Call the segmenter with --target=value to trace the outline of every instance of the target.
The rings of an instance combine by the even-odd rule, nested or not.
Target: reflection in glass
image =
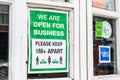
[[[94,75],[104,75],[115,74],[117,73],[117,69],[116,64],[117,66],[116,60],[117,56],[116,58],[116,29],[115,20],[107,18],[99,17],[94,16],[93,19],[93,54],[94,60],[93,58],[94,62],[93,60],[94,64],[93,63],[94,67]],[[105,51],[105,47],[103,50],[103,51],[104,52],[100,51],[100,48],[101,46],[106,47],[106,46],[111,48],[107,48],[110,49],[109,52]],[[104,59],[101,59],[101,55],[102,57]],[[107,55],[110,54],[110,57]],[[106,24],[103,22],[107,22]],[[106,30],[103,30],[104,29]],[[104,54],[105,53],[107,54]]]
[[[108,10],[115,11],[115,0],[92,0],[92,6],[97,8],[104,9]]]

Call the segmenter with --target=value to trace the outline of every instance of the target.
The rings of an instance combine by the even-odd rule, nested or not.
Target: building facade
[[[0,0],[0,80],[120,80],[120,51],[119,47],[120,41],[120,27],[119,29],[120,23],[120,11],[119,0]]]

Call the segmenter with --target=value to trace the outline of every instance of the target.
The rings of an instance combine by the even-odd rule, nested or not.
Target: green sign
[[[43,73],[64,72],[68,72],[68,45],[69,47],[68,40],[68,12],[52,10],[44,9],[30,9],[29,12],[29,62],[28,73]]]
[[[95,34],[96,38],[102,38],[102,21],[100,20],[96,20],[95,23]]]

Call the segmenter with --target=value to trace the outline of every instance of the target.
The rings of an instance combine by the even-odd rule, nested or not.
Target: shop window
[[[100,9],[104,9],[108,10],[115,11],[115,0],[93,0],[93,7],[100,8]]]
[[[93,58],[94,56],[93,61],[94,59],[93,63],[94,62],[93,66],[94,64],[94,75],[102,75],[117,74],[117,66],[116,68],[117,64],[116,61],[117,61],[116,44],[116,29],[115,20],[113,19],[100,17],[94,16],[93,19]]]
[[[9,7],[5,5],[0,5],[0,80],[8,80],[8,39],[9,41],[8,34],[9,36],[8,29],[8,23],[9,21],[8,22],[9,18],[8,20],[9,16],[8,18],[9,14],[9,9],[8,11]]]

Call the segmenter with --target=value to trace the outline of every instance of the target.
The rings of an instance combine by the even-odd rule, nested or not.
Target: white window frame
[[[88,46],[87,44],[88,54],[87,52],[88,56],[88,80],[119,80],[120,78],[120,56],[119,52],[120,54],[120,48],[119,50],[120,45],[117,44],[120,44],[120,36],[118,35],[120,35],[119,31],[120,31],[119,25],[120,27],[120,7],[118,3],[120,3],[120,1],[118,0],[116,0],[116,6],[117,10],[116,8],[117,11],[112,11],[100,9],[92,7],[92,0],[87,0],[87,33],[88,31],[87,36],[88,39],[87,42]],[[92,17],[95,16],[104,17],[114,19],[116,20],[116,30],[117,36],[116,34],[116,39],[117,43],[116,41],[117,55],[117,67],[118,69],[117,72],[118,70],[117,74],[107,75],[98,76],[94,76],[93,71],[93,67],[94,69],[93,64],[93,32],[92,34],[93,28],[92,30],[93,26],[93,22]]]
[[[66,80],[72,80],[73,76],[71,76],[71,74],[73,74],[73,71],[72,70],[73,70],[73,66],[72,66],[73,65],[73,62],[72,61],[73,61],[73,59],[72,56],[74,55],[72,53],[73,53],[73,47],[71,47],[71,45],[73,45],[73,42],[72,42],[73,41],[73,30],[75,30],[73,29],[73,20],[71,20],[71,23],[68,22],[68,25],[69,25],[68,29],[70,30],[68,32],[69,33],[69,36],[70,38],[68,38],[69,39],[69,44],[70,46],[69,46],[70,64],[69,64],[69,69],[71,70],[69,71],[70,74],[69,75],[70,75],[70,77],[68,78],[67,76],[66,78],[61,78],[61,80],[63,79],[66,79]],[[73,11],[72,11],[72,8],[68,8],[67,10],[66,8],[60,8],[60,7],[57,8],[57,7],[55,7],[53,6],[54,8],[52,8],[52,6],[46,6],[44,5],[44,7],[39,6],[42,4],[39,5],[32,5],[32,4],[28,3],[28,10],[31,7],[31,8],[35,9],[36,6],[38,10],[40,8],[40,9],[48,8],[48,9],[51,8],[51,11],[52,9],[57,9],[58,10],[60,9],[61,10],[69,12],[68,14],[69,14],[70,17],[68,17],[68,19],[72,17]],[[59,80],[59,78],[57,78],[53,80]],[[35,80],[43,80],[43,79],[35,79]],[[34,80],[34,79],[28,79],[28,80]],[[69,22],[70,20],[68,20]],[[45,78],[44,80],[46,80]],[[49,4],[51,4],[49,3]],[[70,35],[72,35],[70,36]],[[70,12],[69,11],[70,11]],[[27,30],[28,31],[28,30]],[[69,32],[70,32],[70,33]],[[29,34],[29,33],[28,33]],[[71,54],[72,54],[72,55]],[[71,60],[72,59],[72,60]]]
[[[79,7],[78,1],[72,2],[73,3],[65,2],[58,2],[42,0],[28,0],[24,1],[21,1],[27,4],[23,4],[24,8],[24,11],[22,15],[25,16],[22,20],[23,20],[22,23],[23,24],[22,29],[22,34],[21,32],[22,38],[22,59],[21,57],[22,61],[22,67],[25,67],[23,68],[22,68],[22,72],[24,76],[21,78],[24,80],[26,79],[29,80],[74,80],[72,79],[77,80],[80,78],[79,61],[79,20],[78,18],[79,14],[78,10],[79,12],[79,8],[78,5]],[[43,9],[41,8],[46,9],[54,9],[58,10],[67,11],[69,12],[69,18],[68,16],[69,22],[68,22],[69,27],[68,27],[70,31],[68,32],[70,37],[69,41],[70,43],[70,49],[69,47],[70,53],[70,68],[69,67],[70,71],[70,75],[69,73],[68,77],[60,78],[51,78],[37,79],[27,79],[27,68],[27,64],[25,63],[28,59],[28,40],[27,35],[30,34],[26,32],[28,32],[28,22],[27,24],[28,18],[27,20],[28,10],[30,8],[34,8],[37,7],[37,9]],[[75,42],[76,40],[76,44]],[[18,80],[18,78],[16,79]]]

